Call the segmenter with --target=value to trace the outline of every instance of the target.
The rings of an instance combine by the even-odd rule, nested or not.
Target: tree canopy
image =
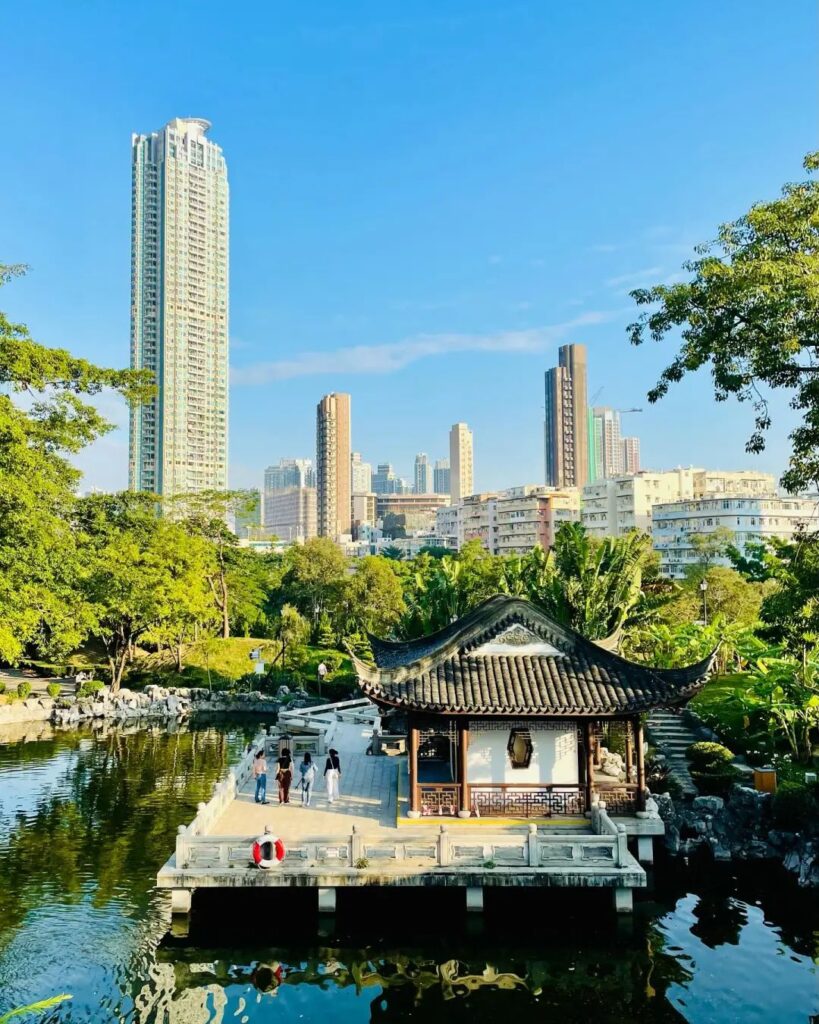
[[[771,419],[767,395],[772,388],[790,392],[792,407],[801,413],[801,422],[791,433],[792,448],[789,465],[781,481],[790,493],[819,485],[819,184],[814,178],[785,185],[779,198],[754,205],[744,216],[719,228],[716,240],[696,248],[699,258],[684,265],[693,278],[686,282],[635,290],[631,294],[639,306],[651,307],[628,327],[632,343],[639,346],[648,338],[658,342],[680,330],[681,346],[648,396],[651,403],[660,400],[684,375],[709,366],[717,402],[732,397],[751,404],[755,412],[754,427],[745,449],[751,453],[762,452]],[[819,152],[806,156],[803,167],[812,175],[819,167]]]

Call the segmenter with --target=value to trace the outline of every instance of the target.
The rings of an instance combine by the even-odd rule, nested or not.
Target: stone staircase
[[[698,791],[691,777],[685,752],[688,747],[700,738],[684,721],[681,715],[665,710],[655,710],[649,716],[646,723],[646,731],[649,740],[665,758],[670,773],[681,787],[685,796],[696,796]]]

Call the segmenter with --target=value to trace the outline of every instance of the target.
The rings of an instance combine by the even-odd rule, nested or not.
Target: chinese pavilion
[[[558,623],[528,601],[498,595],[435,634],[410,641],[392,642],[370,636],[375,666],[354,659],[361,689],[382,710],[385,721],[402,722],[408,736],[409,816],[435,815],[527,817],[579,816],[603,800],[611,813],[624,814],[644,811],[647,797],[642,716],[654,709],[681,707],[703,686],[712,668],[714,653],[697,664],[681,669],[658,669],[630,662],[615,653],[616,638],[595,642]]]

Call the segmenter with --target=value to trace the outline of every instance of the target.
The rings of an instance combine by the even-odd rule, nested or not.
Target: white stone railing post
[[[618,823],[617,827],[616,862],[618,866],[622,866],[626,863],[627,855],[627,833],[624,825]]]
[[[183,868],[188,861],[189,857],[189,846],[187,842],[188,830],[186,826],[180,825],[177,830],[176,849],[176,864],[177,868]]]
[[[537,826],[533,824],[529,824],[527,841],[528,849],[528,865],[531,867],[539,867],[540,856],[539,849],[539,842],[537,832]]]
[[[358,831],[355,825],[352,828],[352,833],[350,839],[350,866],[355,867],[358,862],[363,858],[363,837]]]
[[[451,843],[449,833],[446,825],[441,825],[438,837],[437,850],[437,861],[439,866],[445,867],[450,865],[451,861]]]

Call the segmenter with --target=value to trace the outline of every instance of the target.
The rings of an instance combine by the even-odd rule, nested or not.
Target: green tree
[[[228,639],[231,634],[231,623],[235,605],[238,620],[248,623],[259,621],[262,617],[261,607],[264,597],[255,553],[239,548],[238,539],[228,526],[229,520],[250,512],[259,496],[251,491],[225,491],[207,490],[191,494],[179,494],[164,504],[169,516],[184,522],[188,529],[211,543],[215,557],[207,581],[220,615],[222,639]]]
[[[280,602],[292,604],[308,621],[314,634],[322,617],[326,613],[335,629],[342,607],[344,592],[348,583],[348,562],[338,546],[329,537],[313,538],[302,545],[295,545],[286,552],[284,558],[285,567],[280,594]]]
[[[771,418],[765,390],[782,389],[790,394],[792,407],[800,412],[800,423],[791,434],[792,449],[789,466],[781,481],[790,493],[819,485],[819,234],[819,183],[812,179],[785,186],[779,199],[754,205],[744,217],[720,227],[716,241],[697,248],[699,258],[684,265],[693,278],[688,282],[632,291],[637,305],[654,307],[628,327],[632,343],[640,346],[647,337],[658,342],[681,327],[682,347],[647,396],[653,404],[687,374],[706,366],[710,367],[717,402],[733,397],[753,405],[756,424],[745,449],[755,453],[763,450]],[[803,167],[812,174],[819,166],[819,152],[807,156]]]
[[[157,515],[155,496],[147,493],[123,492],[115,495],[94,495],[79,501],[76,512],[79,551],[84,569],[81,581],[82,590],[93,614],[92,632],[104,645],[108,658],[113,692],[119,690],[127,665],[133,660],[136,645],[152,631],[161,630],[164,623],[174,622],[177,629],[180,615],[185,616],[177,605],[182,587],[196,585],[193,576],[198,567],[206,564],[204,551],[185,548],[184,529],[179,525]]]
[[[678,585],[674,597],[658,611],[658,618],[671,624],[694,622],[703,618],[703,597],[701,586],[702,581],[707,583],[706,597],[708,618],[721,617],[728,623],[736,623],[743,626],[755,625],[759,620],[761,606],[765,592],[770,588],[770,584],[755,583],[747,580],[733,568],[722,566],[713,566],[704,571],[696,572],[694,567]]]
[[[368,556],[356,561],[353,574],[346,589],[345,598],[346,610],[345,634],[362,630],[378,635],[388,635],[400,619],[405,610],[401,581],[393,568],[393,563],[384,557]]]
[[[806,648],[812,648],[819,640],[819,533],[800,533],[790,540],[771,539],[768,551],[763,555],[764,567],[772,581],[762,602],[760,613],[764,635],[773,642],[782,643],[792,652],[800,656]]]
[[[718,526],[714,530],[706,532],[693,532],[688,535],[688,540],[696,559],[695,565],[686,566],[686,575],[700,578],[718,558],[726,556],[731,545],[734,535],[728,527]]]
[[[529,597],[557,621],[564,623],[590,639],[602,639],[638,618],[648,605],[641,588],[643,568],[651,563],[651,540],[647,535],[635,532],[601,541],[590,537],[580,523],[565,523],[558,530],[553,548],[546,554],[539,547],[526,557],[522,572]]]
[[[158,526],[156,540],[167,572],[166,591],[166,608],[163,615],[149,628],[144,637],[146,641],[168,649],[173,655],[178,673],[183,671],[185,647],[198,638],[200,632],[215,628],[219,621],[217,610],[207,579],[213,572],[214,556],[212,546],[202,538],[191,534],[179,524],[166,521]]]
[[[86,638],[92,616],[76,585],[83,571],[70,525],[80,473],[70,464],[69,458],[112,428],[88,400],[108,388],[136,403],[150,394],[150,378],[144,374],[100,368],[61,349],[50,349],[33,340],[27,328],[0,312],[0,660],[15,663],[30,644],[47,656],[62,657]],[[0,265],[0,287],[26,268]]]

